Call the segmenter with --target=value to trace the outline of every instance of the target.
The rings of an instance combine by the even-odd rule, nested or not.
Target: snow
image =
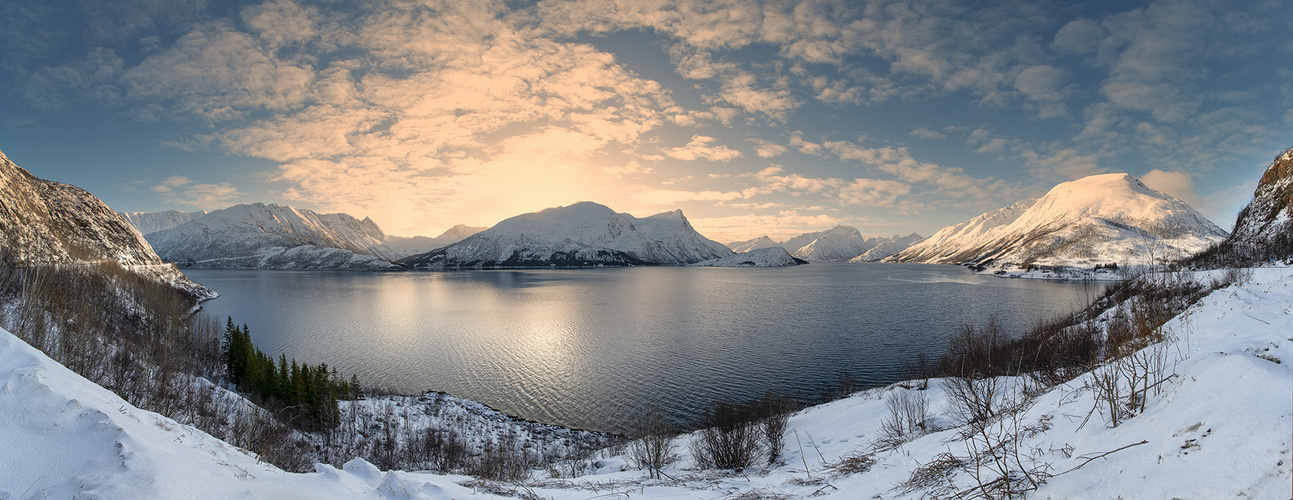
[[[725,257],[711,259],[691,264],[688,266],[705,267],[779,267],[799,265],[802,261],[797,260],[782,247],[770,247],[757,249],[739,253]]]
[[[389,250],[386,254],[394,260],[424,253],[456,243],[468,237],[489,228],[486,227],[476,227],[458,224],[433,238],[423,236],[405,237],[387,235],[384,245]]]
[[[727,243],[727,247],[738,253],[764,248],[777,247],[781,247],[781,245],[765,235],[750,240]]]
[[[1149,265],[1195,253],[1223,239],[1227,234],[1183,201],[1146,187],[1128,174],[1101,174],[1059,184],[1041,198],[1022,200],[1011,206],[989,212],[962,223],[946,227],[928,239],[891,257],[886,261],[952,264],[972,262],[994,270],[1026,269],[1031,266],[1092,267],[1097,264]]]
[[[1090,374],[1038,393],[1019,419],[1019,424],[1045,430],[1025,434],[1019,445],[1031,452],[1024,462],[1047,469],[1052,476],[1029,496],[1036,498],[1209,498],[1232,497],[1283,499],[1293,497],[1293,284],[1293,268],[1256,268],[1245,282],[1213,292],[1164,326],[1175,338],[1165,346],[1173,361],[1167,369],[1175,374],[1147,399],[1145,410],[1112,428],[1095,408],[1095,397],[1085,384]],[[0,498],[442,498],[489,497],[466,477],[417,472],[383,472],[359,459],[339,469],[320,464],[316,473],[290,475],[256,461],[254,457],[192,428],[137,408],[64,368],[8,333],[0,333]],[[949,413],[942,380],[934,379],[926,391],[935,430],[892,448],[875,448],[888,397],[899,392],[916,393],[915,383],[894,384],[800,411],[790,418],[781,464],[737,472],[694,471],[686,434],[675,440],[678,458],[663,469],[669,478],[651,481],[624,456],[607,452],[595,457],[592,474],[572,479],[550,479],[540,470],[519,491],[554,500],[625,497],[630,498],[919,498],[938,493],[933,490],[904,491],[897,486],[941,453],[965,455],[968,449]],[[866,472],[844,473],[834,466],[857,453],[871,453],[875,462]],[[953,476],[947,487],[960,492],[973,486],[973,478],[963,472]],[[1026,387],[1024,378],[1003,379],[1015,391]],[[1197,273],[1193,278],[1208,282],[1222,272]]]
[[[468,267],[518,267],[554,265],[573,266],[660,264],[678,265],[731,255],[730,249],[698,234],[679,210],[642,218],[615,212],[606,206],[590,202],[580,203],[519,215],[505,220],[486,230],[439,250],[403,260],[406,264],[421,268]]]
[[[205,210],[190,212],[178,210],[169,210],[154,212],[118,212],[137,230],[143,235],[162,230],[173,228],[209,213]]]
[[[0,152],[0,207],[0,245],[7,259],[27,264],[55,266],[111,262],[133,270],[152,281],[171,285],[194,299],[213,298],[215,293],[199,284],[192,282],[173,266],[163,262],[149,244],[127,220],[90,193],[73,186],[39,179],[15,164]]]
[[[308,210],[273,204],[254,203],[238,205],[206,214],[174,228],[151,233],[146,237],[162,259],[188,267],[297,269],[350,269],[391,270],[399,268],[386,261],[385,255],[390,251],[383,246],[386,236],[371,219],[358,220],[348,214],[321,214]]]
[[[915,233],[905,237],[897,235],[890,237],[865,237],[854,227],[840,225],[825,231],[803,233],[779,244],[766,236],[744,241],[728,243],[728,247],[737,252],[745,252],[763,248],[780,247],[785,249],[796,258],[812,262],[832,262],[837,261],[868,262],[878,260],[898,252],[919,241],[923,238]]]

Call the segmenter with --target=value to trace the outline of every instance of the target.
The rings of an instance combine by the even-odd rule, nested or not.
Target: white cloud
[[[1169,172],[1157,169],[1152,169],[1140,177],[1141,181],[1148,187],[1171,195],[1193,206],[1200,206],[1202,199],[1196,194],[1194,184],[1193,175],[1187,172],[1179,171]]]
[[[747,139],[747,141],[754,143],[757,156],[761,158],[771,158],[779,156],[788,152],[788,148],[779,144],[756,138]]]
[[[1015,78],[1014,87],[1024,94],[1039,117],[1043,119],[1060,117],[1066,115],[1067,111],[1064,102],[1066,95],[1062,88],[1066,72],[1058,68],[1048,65],[1035,65],[1023,69]]]
[[[910,136],[922,139],[934,140],[947,138],[945,134],[926,126],[920,126],[909,132]]]
[[[1039,153],[1032,149],[1027,149],[1021,153],[1027,165],[1032,169],[1034,177],[1045,182],[1055,183],[1107,172],[1107,168],[1101,166],[1098,156],[1093,154],[1083,154],[1074,148],[1064,148],[1046,153]]]
[[[220,209],[228,206],[228,201],[238,198],[241,194],[238,189],[228,182],[217,184],[200,184],[186,177],[180,176],[172,176],[151,187],[152,191],[162,194],[167,203],[191,206],[206,210]]]
[[[740,152],[721,144],[713,145],[718,140],[712,137],[695,135],[687,145],[668,149],[664,151],[665,155],[678,160],[689,161],[700,159],[711,161],[725,161],[740,157]]]

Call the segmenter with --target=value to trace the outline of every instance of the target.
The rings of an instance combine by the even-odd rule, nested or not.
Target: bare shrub
[[[1000,347],[1003,341],[999,326],[994,317],[983,330],[978,330],[972,325],[965,325],[950,339],[948,353],[941,362],[943,366],[942,371],[949,376],[945,381],[945,387],[955,415],[964,422],[983,422],[995,414],[1004,382],[994,375],[1000,371],[1001,358]]]
[[[1044,453],[1039,449],[1026,446],[1023,440],[1049,428],[1049,424],[1045,421],[1036,426],[1025,426],[1021,420],[1032,402],[1019,393],[1015,402],[1004,407],[1000,413],[989,420],[969,424],[968,435],[964,442],[967,452],[967,470],[975,482],[975,487],[957,494],[961,498],[981,498],[990,499],[1024,497],[1028,492],[1036,490],[1050,475],[1050,465],[1042,459]]]
[[[752,405],[745,405],[726,402],[719,402],[712,408],[706,411],[700,423],[702,427],[696,434],[691,447],[692,453],[698,467],[705,469],[742,469],[754,465],[761,451],[760,434],[758,427],[758,409]]]
[[[886,404],[888,412],[881,425],[882,438],[880,443],[885,446],[896,446],[927,430],[928,410],[928,404],[926,396],[923,391],[895,388],[886,399]]]
[[[768,457],[768,465],[774,465],[780,457],[784,446],[785,434],[791,413],[795,411],[795,405],[784,395],[768,392],[758,404],[760,416],[758,426],[763,438]]]
[[[628,450],[630,461],[640,468],[647,470],[651,479],[661,479],[660,470],[674,458],[673,438],[677,433],[675,429],[664,421],[658,409],[654,409],[637,422],[635,433],[636,439],[630,443]]]

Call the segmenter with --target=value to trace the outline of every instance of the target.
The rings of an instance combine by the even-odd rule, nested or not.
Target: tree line
[[[262,406],[276,410],[281,420],[298,429],[306,431],[318,431],[335,428],[339,422],[338,399],[363,399],[363,389],[355,374],[348,382],[335,369],[330,369],[325,362],[317,365],[300,364],[281,355],[277,361],[252,345],[249,328],[245,324],[237,327],[230,316],[224,333],[222,354],[227,376],[242,392],[249,393],[261,402]]]

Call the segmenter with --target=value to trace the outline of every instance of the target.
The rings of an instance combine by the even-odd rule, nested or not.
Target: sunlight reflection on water
[[[703,408],[720,399],[748,399],[776,389],[803,401],[813,400],[845,371],[867,384],[894,382],[919,352],[933,357],[942,351],[947,337],[964,322],[982,323],[995,314],[1009,332],[1023,331],[1037,320],[1069,312],[1099,291],[1088,285],[979,277],[952,266],[820,263],[792,268],[744,269],[654,267],[624,269],[377,273],[189,270],[188,275],[223,294],[204,306],[212,315],[250,325],[255,344],[273,356],[282,353],[308,363],[326,362],[344,373],[357,373],[366,384],[409,394],[434,389],[477,400],[511,414],[535,420],[597,430],[626,431],[644,408],[656,405],[679,424],[691,423]]]

